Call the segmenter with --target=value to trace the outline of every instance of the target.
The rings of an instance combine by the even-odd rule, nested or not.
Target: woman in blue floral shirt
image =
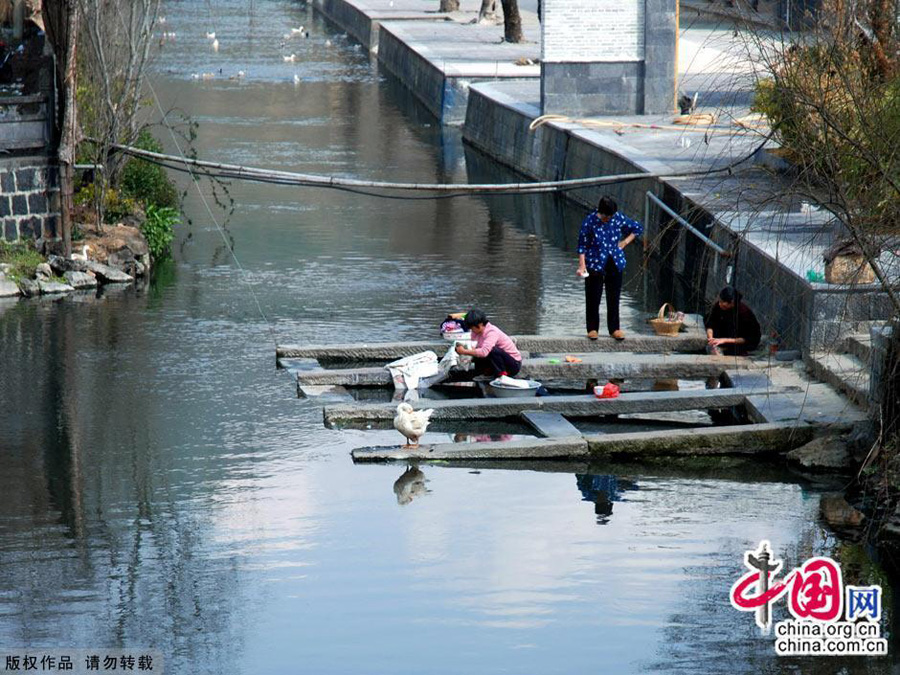
[[[589,214],[582,223],[577,248],[579,259],[577,274],[585,279],[586,321],[588,339],[597,340],[600,325],[599,308],[605,285],[607,296],[607,325],[610,336],[618,340],[625,340],[625,334],[620,328],[619,305],[625,262],[624,248],[643,233],[643,225],[618,212],[617,204],[610,196],[604,196],[598,203],[597,210]]]

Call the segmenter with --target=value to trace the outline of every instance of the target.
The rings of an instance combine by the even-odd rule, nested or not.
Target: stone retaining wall
[[[448,117],[443,121],[461,123],[465,114],[465,92],[461,92],[461,107],[453,102],[458,98],[451,83],[445,78],[444,74],[424,57],[412,49],[387,26],[381,26],[379,33],[379,45],[378,54],[379,62],[402,82],[428,109],[437,119],[443,119],[446,112]]]
[[[25,157],[21,158],[0,159],[0,239],[10,242],[19,240],[56,239],[59,235],[59,193],[57,168],[45,157]]]
[[[367,49],[371,51],[378,51],[379,41],[379,22],[373,20],[353,4],[339,0],[314,0],[313,6],[358,41]]]

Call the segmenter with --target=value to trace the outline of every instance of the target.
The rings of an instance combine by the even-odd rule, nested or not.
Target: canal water
[[[790,567],[815,554],[836,554],[839,544],[817,521],[820,486],[776,468],[723,462],[638,466],[530,465],[491,467],[352,465],[348,454],[353,447],[400,442],[393,430],[326,430],[318,401],[298,400],[288,375],[275,369],[274,342],[347,342],[431,337],[446,312],[478,304],[509,332],[564,332],[582,329],[581,283],[574,277],[574,240],[583,211],[550,199],[389,200],[342,192],[234,183],[217,192],[200,183],[212,213],[184,179],[189,224],[180,229],[173,261],[159,268],[154,284],[84,297],[6,302],[0,315],[0,648],[153,648],[164,656],[168,673],[459,673],[890,672],[890,659],[777,659],[770,638],[728,605],[728,589],[742,573],[742,553],[767,538]],[[195,148],[203,158],[324,174],[391,180],[458,181],[500,170],[462,146],[457,132],[442,129],[352,42],[294,1],[166,2],[168,40],[156,60],[153,87],[163,109],[184,109],[199,125]],[[641,320],[639,262],[632,260],[631,294],[625,301],[629,329]],[[309,35],[280,46],[284,33],[302,24]],[[863,583],[878,571],[862,555]],[[213,52],[205,31],[214,29],[221,47]],[[228,218],[216,199],[235,205]],[[441,432],[425,440],[449,440],[454,434]]]

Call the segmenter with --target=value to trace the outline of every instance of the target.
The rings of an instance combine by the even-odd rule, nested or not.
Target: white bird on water
[[[304,28],[305,27],[301,26],[298,28],[291,28],[290,30],[291,34],[295,35],[297,34],[301,34],[304,32]]]
[[[206,34],[206,38],[210,40],[215,40],[216,38],[216,33],[213,31],[208,31]]]
[[[285,62],[295,62],[296,60],[296,55],[292,53],[288,56],[283,56],[284,63]]]
[[[294,73],[293,76],[293,82],[296,86],[298,84],[302,81],[301,80],[300,76],[296,73]]]
[[[407,444],[402,447],[406,448],[417,448],[419,444],[419,439],[424,435],[434,411],[433,409],[415,411],[409,403],[400,403],[397,408],[397,414],[394,419],[393,423],[395,428],[407,439]]]

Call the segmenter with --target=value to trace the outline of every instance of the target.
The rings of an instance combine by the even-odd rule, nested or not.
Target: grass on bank
[[[37,266],[45,260],[33,247],[25,243],[7,243],[0,240],[0,264],[5,264],[10,266],[5,275],[10,279],[17,282],[23,279],[29,279],[33,277]]]

